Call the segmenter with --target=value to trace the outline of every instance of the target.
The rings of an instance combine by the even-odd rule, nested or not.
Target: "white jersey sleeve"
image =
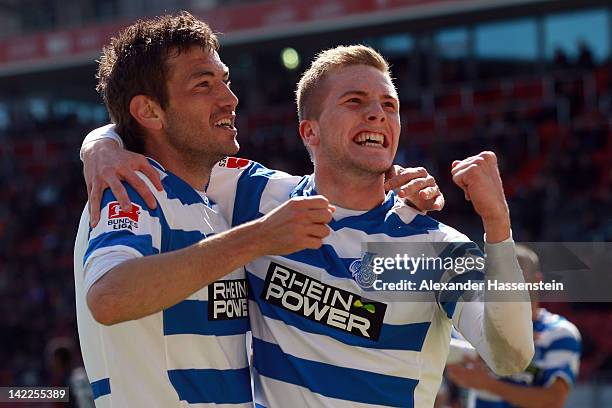
[[[132,203],[132,211],[124,212],[110,189],[105,190],[102,198],[100,219],[96,227],[90,230],[89,237],[89,243],[83,259],[84,271],[83,278],[86,293],[92,285],[106,273],[119,264],[130,259],[161,253],[161,225],[159,221],[163,215],[160,208],[154,209],[149,209],[140,196],[130,187],[124,183]],[[146,183],[150,183],[143,174],[137,173]]]
[[[83,151],[86,145],[92,142],[103,139],[110,139],[116,141],[122,149],[124,146],[123,141],[116,131],[116,126],[113,124],[109,124],[104,126],[97,128],[88,133],[82,143],[80,151],[80,159],[83,160]]]
[[[534,352],[533,332],[531,318],[531,306],[528,295],[518,302],[516,292],[509,294],[514,301],[501,299],[496,293],[495,298],[490,298],[487,287],[486,280],[497,280],[505,282],[523,283],[524,279],[515,254],[513,241],[510,237],[507,241],[496,244],[485,244],[486,263],[487,267],[485,276],[484,295],[482,301],[460,302],[452,319],[455,327],[475,348],[491,369],[498,375],[508,375],[524,370],[532,359]]]

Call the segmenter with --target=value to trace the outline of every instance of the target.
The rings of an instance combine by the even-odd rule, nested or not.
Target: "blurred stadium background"
[[[241,155],[298,175],[312,170],[297,133],[293,91],[300,74],[319,50],[340,44],[365,43],[374,46],[390,60],[400,94],[403,132],[397,163],[405,165],[424,165],[437,179],[447,197],[447,208],[437,217],[474,237],[482,236],[481,225],[448,177],[450,161],[487,149],[496,151],[500,159],[517,241],[612,241],[612,70],[611,66],[612,6],[609,1],[573,0],[315,0],[305,1],[191,0],[0,0],[0,386],[66,384],[70,372],[81,365],[75,318],[72,259],[73,241],[86,194],[77,152],[84,134],[108,120],[105,108],[95,90],[95,60],[113,33],[138,18],[186,9],[206,21],[221,34],[221,58],[231,67],[232,85],[240,100],[238,124]],[[608,304],[554,304],[545,305],[578,325],[583,337],[583,355],[578,385],[571,393],[569,407],[612,407],[612,307]]]

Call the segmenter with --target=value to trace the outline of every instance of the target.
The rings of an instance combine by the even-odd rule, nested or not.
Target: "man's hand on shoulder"
[[[425,168],[421,167],[413,168],[404,168],[395,164],[386,172],[385,191],[396,190],[399,197],[405,199],[407,204],[418,210],[425,212],[432,211],[441,211],[445,204],[445,199],[436,182],[433,176],[430,175]]]
[[[157,203],[154,195],[135,171],[139,171],[146,175],[153,184],[159,191],[163,190],[159,174],[143,155],[124,150],[113,139],[101,139],[89,143],[83,147],[84,176],[87,187],[91,224],[94,228],[100,220],[100,204],[103,191],[109,186],[119,202],[123,211],[127,212],[131,211],[131,202],[128,193],[120,181],[124,180],[132,186],[144,200],[150,208],[155,208]]]

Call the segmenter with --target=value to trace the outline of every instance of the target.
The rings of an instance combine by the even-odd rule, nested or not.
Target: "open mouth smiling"
[[[220,119],[212,124],[216,127],[231,130],[235,130],[234,126],[234,122],[233,118],[229,117],[225,118]]]
[[[372,147],[385,148],[389,145],[384,134],[375,132],[371,132],[365,131],[366,132],[361,132],[356,136],[354,137],[353,141],[357,144],[361,146]]]

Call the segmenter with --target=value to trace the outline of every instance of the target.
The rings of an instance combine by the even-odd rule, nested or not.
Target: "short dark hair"
[[[168,104],[167,84],[169,73],[167,58],[172,53],[179,54],[194,46],[199,46],[210,53],[219,50],[218,38],[208,25],[187,12],[182,12],[176,15],[167,15],[147,20],[140,20],[119,32],[103,50],[99,63],[97,75],[98,83],[96,88],[103,98],[112,121],[117,125],[117,131],[121,135],[127,149],[141,153],[145,150],[142,128],[131,115],[129,108],[131,99],[138,94],[152,97],[164,110]]]

